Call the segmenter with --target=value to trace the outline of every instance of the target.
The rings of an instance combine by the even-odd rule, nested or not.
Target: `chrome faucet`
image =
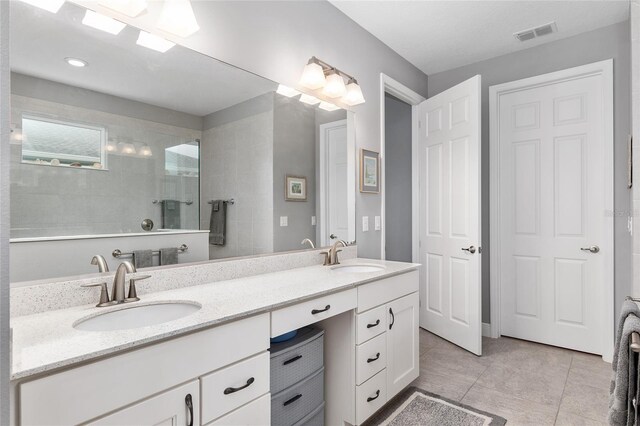
[[[128,274],[135,273],[137,268],[129,261],[123,261],[118,267],[115,274],[112,286],[111,298],[109,295],[107,288],[107,283],[102,283],[86,284],[82,287],[88,287],[101,286],[100,302],[95,306],[101,307],[124,303],[128,302],[132,302],[140,300],[137,296],[135,285],[135,282],[152,277],[149,275],[141,276],[129,279],[129,289],[128,296],[125,298],[125,282]]]
[[[109,272],[109,268],[107,263],[104,257],[103,256],[98,254],[99,255],[94,255],[90,263],[93,265],[97,265],[100,273],[107,272]]]
[[[325,259],[323,265],[336,265],[340,263],[338,257],[338,253],[342,251],[338,249],[338,246],[341,245],[346,248],[349,244],[343,240],[337,240],[333,245],[328,251],[321,252],[321,254],[325,255]]]
[[[308,244],[310,245],[310,248],[315,249],[315,246],[313,242],[308,238],[304,238],[306,239],[302,240],[301,245]]]

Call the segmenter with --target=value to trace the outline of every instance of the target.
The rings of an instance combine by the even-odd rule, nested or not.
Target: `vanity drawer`
[[[45,424],[49,426],[79,424],[164,391],[203,375],[269,349],[269,314],[262,314],[147,346],[27,382],[19,384],[20,420],[22,425]],[[264,363],[268,378],[268,353]],[[220,350],[228,346],[233,341],[233,350]]]
[[[271,406],[271,426],[291,426],[303,419],[324,402],[324,368],[321,369],[309,377],[289,388],[284,390],[277,394],[272,395]]]
[[[332,294],[283,308],[272,312],[271,317],[271,337],[279,336],[285,333],[336,315],[355,308],[357,301],[357,289],[350,289],[342,292]]]
[[[386,341],[386,333],[374,338],[361,345],[356,346],[356,384],[361,384],[386,367],[387,358]]]
[[[264,394],[269,392],[269,352],[263,353],[220,370],[201,378],[202,416],[203,423],[213,420],[235,409]]]
[[[387,402],[386,387],[386,368],[361,385],[356,386],[356,424],[360,425]]]
[[[388,316],[385,311],[385,307],[384,305],[360,314],[357,314],[356,319],[356,343],[360,344],[386,331],[387,327],[387,322]]]
[[[358,287],[358,305],[357,312],[360,313],[381,305],[411,293],[418,291],[419,287],[419,274],[417,270],[365,284]]]
[[[270,421],[270,415],[271,401],[270,394],[267,394],[259,398],[224,416],[213,422],[207,424],[207,426],[260,426],[269,425]]]

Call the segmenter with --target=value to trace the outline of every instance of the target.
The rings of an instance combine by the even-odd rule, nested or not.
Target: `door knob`
[[[468,248],[462,248],[461,250],[469,252],[470,254],[474,254],[476,251],[476,249],[473,245]]]
[[[330,235],[330,239],[337,239],[338,237],[334,234],[333,233]]]
[[[600,248],[598,246],[594,245],[595,246],[586,247],[582,247],[581,250],[584,251],[588,251],[595,254],[596,252],[597,254],[600,250]]]

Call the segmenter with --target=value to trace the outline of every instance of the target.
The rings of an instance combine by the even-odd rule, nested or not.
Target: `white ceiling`
[[[432,0],[396,1],[359,1],[329,0],[341,11],[425,73],[431,74],[532,47],[623,21],[629,18],[629,0],[549,1],[514,0],[510,1],[438,1]],[[558,32],[553,34],[525,42],[518,41],[512,34],[519,31],[544,24],[552,21],[557,23]]]
[[[56,15],[20,2],[12,2],[11,17],[11,43],[10,58],[12,71],[175,110],[199,116],[203,116],[236,104],[277,88],[276,83],[177,45],[164,54],[136,45],[138,30],[128,26],[116,36],[82,25],[84,9],[67,2]],[[90,64],[84,68],[73,68],[64,61],[65,56],[83,59]]]

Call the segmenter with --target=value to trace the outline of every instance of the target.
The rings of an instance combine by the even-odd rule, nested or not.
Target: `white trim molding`
[[[386,255],[385,218],[386,214],[385,197],[385,173],[386,169],[385,164],[385,92],[412,106],[412,236],[412,262],[418,262],[418,217],[419,213],[418,204],[418,163],[417,150],[418,124],[417,105],[424,101],[425,98],[394,79],[382,73],[380,75],[380,134],[381,140],[380,147],[381,205],[381,258],[386,260]]]
[[[605,208],[612,212],[614,207],[613,154],[614,143],[613,124],[613,59],[598,62],[489,87],[490,117],[490,305],[491,309],[490,328],[490,336],[495,338],[500,336],[500,261],[499,263],[501,237],[500,232],[500,199],[498,190],[500,181],[499,128],[499,111],[500,97],[506,94],[593,75],[601,75],[604,80],[603,97],[604,103],[602,107],[604,120],[605,154],[603,158],[605,181]],[[602,242],[602,253],[605,257],[603,284],[605,288],[602,294],[601,346],[603,359],[610,362],[613,354],[614,336],[614,230],[613,215],[605,215],[605,236]]]

